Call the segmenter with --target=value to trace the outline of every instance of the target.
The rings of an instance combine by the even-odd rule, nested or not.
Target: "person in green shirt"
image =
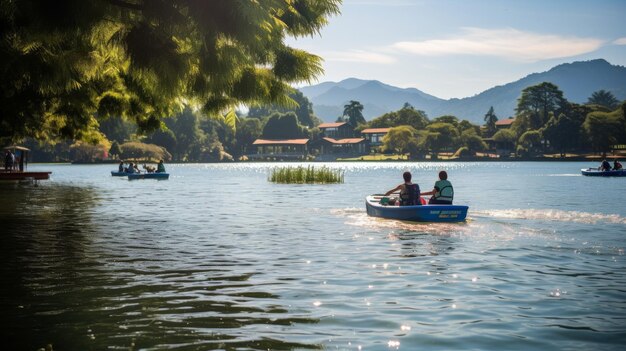
[[[434,189],[431,191],[422,193],[422,195],[432,195],[429,201],[429,204],[452,204],[454,192],[451,182],[447,180],[448,176],[446,171],[439,171],[439,180],[435,184]]]
[[[164,165],[163,160],[160,160],[157,166],[156,174],[157,173],[165,173],[166,171]]]

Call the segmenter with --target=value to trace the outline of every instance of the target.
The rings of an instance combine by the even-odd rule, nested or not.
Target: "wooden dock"
[[[52,172],[39,172],[17,171],[8,172],[6,171],[0,171],[0,181],[5,180],[14,181],[37,180],[45,180],[49,179]]]

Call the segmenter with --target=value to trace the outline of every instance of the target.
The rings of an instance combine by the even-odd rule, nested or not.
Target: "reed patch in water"
[[[324,166],[320,167],[308,166],[307,167],[301,166],[295,167],[288,166],[284,167],[277,167],[272,170],[268,179],[271,182],[286,184],[319,184],[344,183],[344,172],[338,169],[334,169]]]

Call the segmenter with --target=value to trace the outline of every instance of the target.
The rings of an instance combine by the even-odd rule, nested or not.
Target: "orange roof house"
[[[392,128],[368,128],[361,131],[361,134],[379,134],[381,133],[386,134]]]
[[[309,139],[288,139],[278,140],[262,139],[258,139],[253,142],[253,145],[306,145],[309,141]]]
[[[509,128],[515,120],[516,119],[510,118],[506,118],[508,119],[499,120],[495,122],[496,129],[497,128]]]

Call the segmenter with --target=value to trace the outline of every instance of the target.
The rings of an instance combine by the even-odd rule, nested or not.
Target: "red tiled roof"
[[[509,119],[500,120],[496,121],[495,125],[498,126],[507,126],[511,125],[514,121],[514,119],[512,118],[507,118]]]
[[[382,133],[386,133],[392,128],[369,128],[361,131],[362,134],[367,134]]]
[[[323,123],[319,125],[318,124],[318,128],[322,129],[326,128],[330,128],[339,127],[346,124],[348,122],[335,122],[333,123]]]
[[[322,139],[333,144],[357,144],[365,140],[364,138],[349,138],[341,139],[337,140],[332,138],[325,137]]]
[[[253,145],[304,145],[308,143],[310,139],[296,139],[274,140],[258,139],[253,142]]]

